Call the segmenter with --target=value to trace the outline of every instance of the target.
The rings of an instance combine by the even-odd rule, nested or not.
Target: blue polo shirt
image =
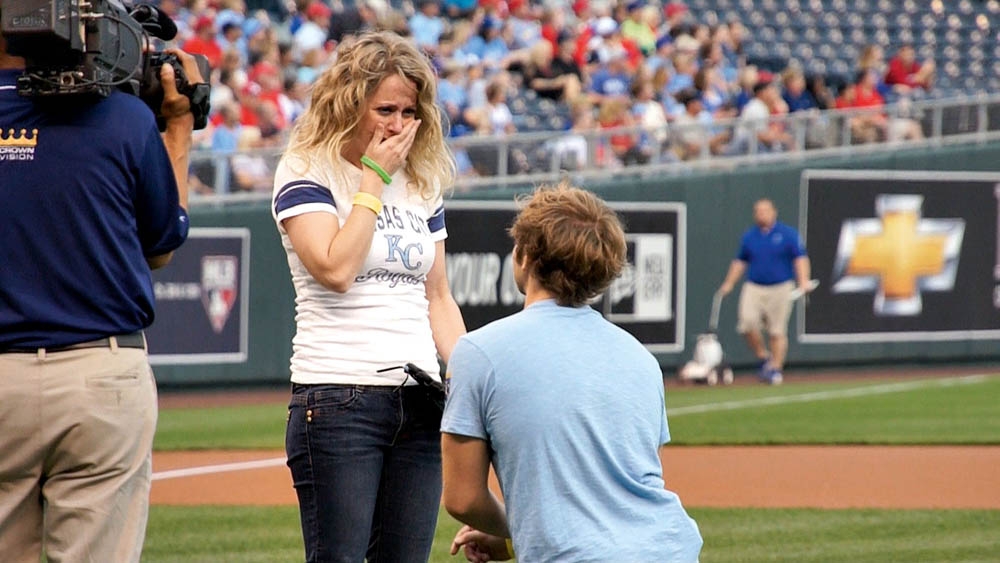
[[[794,260],[807,254],[798,233],[794,228],[778,221],[768,232],[757,226],[752,227],[743,235],[737,258],[748,265],[747,280],[760,285],[773,285],[795,279]]]
[[[581,562],[650,562],[695,563],[703,543],[697,524],[689,517],[676,493],[666,489],[658,449],[670,440],[662,373],[657,361],[633,336],[609,322],[590,306],[566,307],[547,299],[461,337],[455,347],[448,365],[450,392],[441,423],[442,432],[488,441],[503,495],[515,552],[520,563],[564,561]]]
[[[49,347],[62,346],[142,329],[154,321],[152,276],[144,258],[172,252],[185,240],[188,228],[187,216],[180,206],[172,168],[152,113],[139,98],[118,92],[92,103],[60,99],[42,109],[37,103],[17,95],[14,85],[20,70],[0,70],[0,351],[12,347]]]

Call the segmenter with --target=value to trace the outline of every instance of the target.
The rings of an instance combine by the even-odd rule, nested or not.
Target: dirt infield
[[[752,507],[941,509],[945,508],[1000,509],[1000,446],[668,446],[663,461],[666,486],[679,494],[686,505],[694,507]],[[196,452],[155,452],[152,503],[160,504],[278,505],[295,503],[295,496],[282,451],[204,451]],[[786,376],[787,383],[838,380],[892,381],[998,371],[996,366],[921,367],[900,366],[895,369],[833,370]],[[171,393],[160,394],[160,408],[193,407],[280,402],[288,399],[288,389]],[[756,384],[754,377],[737,377],[737,384]],[[680,383],[673,379],[666,380],[668,389]]]
[[[953,446],[914,447],[848,446],[682,447],[669,447],[663,460],[667,486],[679,494],[686,506],[699,507],[929,508],[1000,509],[1000,446],[969,447]],[[282,505],[296,502],[287,467],[280,465],[283,451],[206,451],[202,452],[157,452],[154,456],[153,504]],[[181,477],[172,477],[164,471],[250,461],[271,460],[270,467],[224,471]]]

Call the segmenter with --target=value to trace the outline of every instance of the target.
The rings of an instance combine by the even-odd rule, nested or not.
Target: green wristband
[[[392,184],[392,177],[376,162],[366,155],[364,155],[360,158],[360,162],[377,173],[385,184]]]

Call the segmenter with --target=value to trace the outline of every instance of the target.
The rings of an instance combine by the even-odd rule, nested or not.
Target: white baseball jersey
[[[277,167],[272,200],[272,212],[286,252],[296,294],[296,331],[291,362],[291,381],[304,384],[328,384],[397,385],[406,378],[401,369],[377,374],[379,369],[413,363],[435,376],[439,370],[430,327],[425,282],[435,258],[435,243],[447,237],[441,196],[429,201],[406,189],[408,178],[404,171],[398,171],[384,189],[382,197],[384,208],[378,217],[369,254],[348,291],[341,294],[324,287],[311,276],[297,255],[282,224],[283,220],[305,213],[318,212],[335,214],[342,227],[352,210],[352,197],[360,185],[362,171],[341,159],[339,170],[328,164],[313,164],[307,169],[301,160],[284,156]]]

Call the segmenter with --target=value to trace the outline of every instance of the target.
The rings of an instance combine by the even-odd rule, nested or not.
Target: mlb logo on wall
[[[187,241],[176,251],[169,265],[152,273],[156,300],[156,318],[147,332],[150,349],[150,359],[153,364],[201,364],[246,362],[248,357],[250,230],[245,228],[191,228]]]
[[[229,316],[237,297],[237,288],[239,261],[237,256],[204,256],[201,260],[201,295],[203,305],[213,329],[217,333],[221,333]]]
[[[998,242],[998,190],[1000,175],[993,173],[808,170],[803,173],[800,227],[806,241],[814,276],[824,282],[798,310],[799,340],[807,343],[1000,339],[1000,312],[993,298],[1000,288]]]
[[[623,273],[610,287],[606,295],[605,316],[613,322],[668,321],[674,318],[672,294],[673,290],[672,284],[674,263],[673,258],[674,243],[672,234],[627,234],[627,262]]]

